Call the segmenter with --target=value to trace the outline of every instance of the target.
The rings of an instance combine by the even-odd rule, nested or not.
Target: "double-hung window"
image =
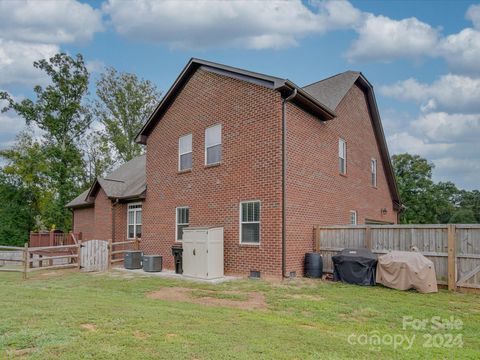
[[[177,207],[176,210],[176,240],[178,241],[182,241],[183,239],[183,229],[189,226],[189,208],[187,207]]]
[[[351,210],[350,213],[350,224],[353,225],[357,225],[357,211],[355,210]]]
[[[221,162],[222,154],[222,128],[221,123],[210,127],[205,130],[205,165],[209,165],[216,164]]]
[[[128,219],[127,217],[128,222],[127,237],[130,239],[141,238],[142,230],[142,204],[137,203],[135,204],[129,204],[128,207]]]
[[[178,167],[179,171],[191,170],[192,166],[192,134],[188,134],[179,138],[179,162]]]
[[[377,185],[377,160],[375,159],[371,159],[371,185],[374,187],[378,186]]]
[[[254,244],[260,244],[260,201],[249,201],[247,202],[242,202],[240,205],[240,237],[241,243]]]
[[[338,148],[339,166],[339,170],[340,174],[346,174],[346,144],[345,140],[340,138],[338,144]]]

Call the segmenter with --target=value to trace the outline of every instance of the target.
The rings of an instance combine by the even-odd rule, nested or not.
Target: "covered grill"
[[[397,251],[393,251],[380,257],[379,257],[376,277],[376,281],[384,286],[401,290],[407,290],[413,288],[420,292],[425,293],[438,292],[435,270],[433,262],[418,252]]]
[[[375,285],[375,276],[377,261],[376,255],[375,255],[368,249],[360,248],[358,249],[344,249],[338,254],[332,257],[334,269],[334,280],[359,285]]]

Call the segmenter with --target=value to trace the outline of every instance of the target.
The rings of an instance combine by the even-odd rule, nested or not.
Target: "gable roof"
[[[287,79],[267,75],[195,58],[192,57],[146,122],[137,136],[136,141],[141,144],[146,144],[147,137],[181,90],[196,70],[200,69],[260,85],[280,92],[283,97],[288,97],[293,91],[297,92],[295,97],[290,101],[303,109],[317,116],[323,120],[333,120],[336,116],[336,108],[354,84],[358,84],[366,93],[368,105],[376,138],[380,148],[380,152],[389,187],[394,202],[399,208],[401,203],[394,173],[372,85],[368,81],[361,72],[353,71],[347,71],[308,85],[302,88]]]
[[[401,201],[392,164],[387,145],[380,116],[375,97],[373,87],[361,72],[351,71],[347,71],[306,86],[303,89],[320,101],[326,104],[331,108],[336,110],[341,101],[355,83],[366,93],[367,99],[367,103],[371,117],[375,135],[380,148],[380,153],[382,160],[390,191],[394,202],[397,208],[400,209]]]
[[[302,108],[324,120],[331,120],[336,116],[335,112],[316,98],[303,89],[287,79],[267,75],[212,62],[200,59],[192,58],[182,71],[154,111],[150,116],[137,136],[136,142],[146,145],[146,139],[161,117],[196,70],[200,68],[207,71],[245,81],[279,91],[283,96],[287,96],[295,90],[297,91],[297,95],[292,101]]]
[[[67,204],[66,207],[72,208],[79,207],[93,206],[95,196],[100,187],[104,190],[108,198],[113,199],[131,199],[142,198],[146,189],[146,155],[141,155],[127,162],[103,178],[97,178],[92,186]]]
[[[303,87],[304,90],[332,109],[336,109],[339,104],[349,90],[357,80],[361,73],[354,71],[347,71]]]

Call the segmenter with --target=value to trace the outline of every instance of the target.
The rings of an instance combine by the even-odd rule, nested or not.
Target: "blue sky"
[[[136,1],[116,0],[94,1],[5,1],[0,1],[0,88],[19,98],[31,96],[32,87],[47,80],[30,66],[34,60],[51,55],[58,51],[83,54],[95,79],[105,66],[112,66],[121,71],[132,72],[152,81],[165,93],[190,57],[197,57],[282,77],[287,77],[301,86],[349,69],[362,71],[374,86],[391,154],[405,152],[421,154],[435,164],[434,179],[445,181],[449,180],[466,189],[480,188],[480,3],[469,1],[252,1]],[[10,112],[0,115],[0,147],[10,147],[16,135],[24,126],[23,121]]]

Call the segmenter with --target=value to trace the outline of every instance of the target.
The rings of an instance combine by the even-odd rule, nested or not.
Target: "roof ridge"
[[[362,73],[359,71],[350,70],[346,70],[346,71],[332,75],[326,78],[313,82],[303,86],[302,88],[305,88],[309,86],[314,85],[321,82],[328,80],[337,76],[339,76],[343,74],[350,73],[355,73],[359,75]]]

